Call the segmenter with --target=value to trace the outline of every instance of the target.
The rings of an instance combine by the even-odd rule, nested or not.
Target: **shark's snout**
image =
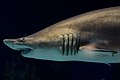
[[[4,39],[3,41],[5,45],[6,45],[12,49],[16,50],[20,50],[31,49],[31,48],[22,42],[17,39]]]
[[[2,41],[6,44],[7,43],[13,43],[17,40],[13,39],[5,39]]]
[[[16,49],[14,47],[16,40],[14,39],[5,39],[3,40],[4,44],[13,49]]]

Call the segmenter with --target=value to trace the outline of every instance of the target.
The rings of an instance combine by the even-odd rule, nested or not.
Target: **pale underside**
[[[61,51],[62,50],[56,49],[46,49],[48,50],[40,49],[35,49],[28,53],[26,52],[22,53],[23,56],[26,57],[38,59],[48,60],[57,61],[79,61],[90,62],[103,63],[107,63],[105,64],[110,63],[120,63],[120,55],[119,50],[117,53],[113,54],[114,53],[110,51],[102,52],[97,51],[85,50],[79,50],[78,53],[74,54],[70,55],[72,54],[65,55],[65,54],[63,55]]]

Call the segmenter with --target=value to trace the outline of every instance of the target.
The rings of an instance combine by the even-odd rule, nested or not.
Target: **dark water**
[[[12,56],[11,54],[10,58],[5,60],[1,62],[0,71],[0,80],[49,80],[47,79],[54,80],[86,80],[119,80],[120,72],[120,64],[111,64],[111,66],[109,66],[105,64],[90,63],[84,62],[55,62],[51,61],[37,60],[24,58],[17,56]]]
[[[10,49],[6,46],[3,44],[2,40],[6,38],[15,38],[24,36],[39,31],[39,30],[44,28],[57,22],[76,15],[93,10],[108,7],[116,6],[120,6],[120,1],[110,0],[96,0],[90,1],[92,0],[86,1],[88,0],[70,1],[66,1],[58,0],[54,1],[48,0],[50,1],[45,0],[39,1],[21,1],[19,2],[16,0],[3,1],[5,0],[1,1],[0,2],[0,52],[0,80],[120,80],[120,63],[116,64],[111,64],[111,66],[109,66],[105,64],[92,63],[82,62],[57,62],[41,60],[37,60],[33,59],[25,58],[20,55],[20,52],[14,51]]]

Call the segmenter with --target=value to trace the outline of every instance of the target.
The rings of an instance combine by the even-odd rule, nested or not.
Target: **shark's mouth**
[[[32,49],[28,48],[18,48],[17,50],[21,52],[23,54],[24,54],[28,53],[32,51]]]

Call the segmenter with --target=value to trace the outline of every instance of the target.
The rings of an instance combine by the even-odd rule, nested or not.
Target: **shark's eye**
[[[21,42],[25,42],[26,39],[24,37],[22,38],[21,38],[17,41]]]

